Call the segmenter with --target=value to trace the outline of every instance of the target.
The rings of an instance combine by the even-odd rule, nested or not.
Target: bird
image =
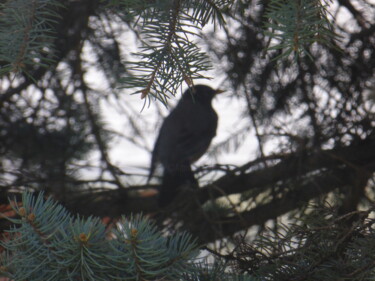
[[[206,85],[196,85],[188,88],[183,94],[182,97],[176,106],[164,120],[160,129],[159,134],[155,142],[152,154],[148,182],[152,178],[157,164],[160,163],[163,167],[163,172],[162,181],[159,192],[159,207],[165,207],[171,203],[178,193],[178,188],[184,185],[198,185],[191,168],[191,164],[198,160],[207,150],[216,133],[218,121],[218,116],[212,105],[212,99],[218,94],[224,91],[219,89],[216,90]]]

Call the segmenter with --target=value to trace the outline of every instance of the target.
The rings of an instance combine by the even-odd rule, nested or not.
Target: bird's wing
[[[217,125],[218,119],[217,115],[214,110],[210,107],[205,106],[201,107],[193,106],[195,107],[190,110],[191,114],[185,115],[186,117],[181,125],[181,131],[180,138],[178,142],[178,146],[183,152],[184,157],[192,163],[199,159],[207,150],[213,138],[216,134]]]
[[[164,168],[170,169],[183,163],[187,162],[191,163],[197,160],[204,154],[216,133],[217,121],[217,116],[212,108],[208,108],[197,109],[196,105],[190,104],[185,104],[183,108],[179,107],[175,108],[164,121],[159,133],[158,137],[153,150],[150,170],[149,179],[152,177],[157,162],[161,162]]]
[[[216,129],[216,123],[214,128],[208,128],[200,130],[184,130],[180,137],[176,145],[179,151],[181,151],[181,158],[188,159],[190,163],[192,163],[199,159],[207,150],[212,140],[215,135]]]
[[[168,145],[169,147],[173,147],[174,155],[170,155],[172,161],[178,162],[187,160],[191,163],[199,159],[205,152],[209,146],[214,135],[215,137],[217,125],[217,115],[211,108],[197,108],[195,106],[191,108],[185,107],[185,111],[175,110],[165,121],[165,129],[168,130],[168,139],[163,140],[163,145]]]

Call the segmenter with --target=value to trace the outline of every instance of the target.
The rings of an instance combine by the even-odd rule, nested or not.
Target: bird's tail
[[[159,206],[164,207],[172,203],[175,198],[181,189],[182,186],[193,186],[197,185],[197,182],[192,171],[191,167],[189,163],[185,163],[179,165],[175,167],[165,167],[163,175],[162,184],[159,191]]]

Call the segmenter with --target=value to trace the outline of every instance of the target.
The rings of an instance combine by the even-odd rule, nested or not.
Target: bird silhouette
[[[191,168],[191,164],[200,158],[206,151],[216,133],[218,117],[212,106],[212,100],[216,94],[223,92],[222,90],[215,90],[208,86],[204,85],[196,85],[185,91],[181,99],[176,106],[165,119],[162,125],[153,149],[149,177],[149,181],[154,173],[157,162],[163,165],[163,173],[162,182],[159,193],[159,206],[163,207],[172,202],[182,185],[198,185]]]

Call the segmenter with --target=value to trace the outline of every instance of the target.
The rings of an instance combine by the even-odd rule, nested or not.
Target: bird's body
[[[166,118],[163,123],[156,141],[152,155],[150,174],[149,178],[151,178],[154,172],[156,164],[160,162],[164,169],[163,179],[160,194],[160,200],[161,205],[166,205],[170,199],[174,197],[179,186],[186,183],[191,184],[196,183],[194,176],[191,170],[191,164],[200,158],[207,150],[213,138],[216,134],[218,119],[217,115],[211,104],[212,99],[219,91],[203,85],[198,85],[185,92],[177,105]]]

